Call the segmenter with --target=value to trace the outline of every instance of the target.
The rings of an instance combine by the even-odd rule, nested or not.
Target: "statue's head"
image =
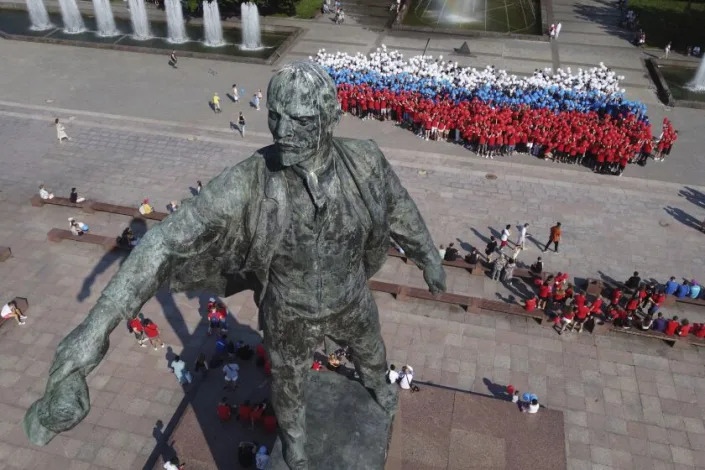
[[[337,99],[336,87],[332,79],[320,65],[310,61],[299,61],[284,66],[276,72],[269,82],[267,94],[267,107],[269,111],[268,123],[283,165],[290,166],[309,159],[322,149],[330,146],[334,127],[339,122],[341,111]]]

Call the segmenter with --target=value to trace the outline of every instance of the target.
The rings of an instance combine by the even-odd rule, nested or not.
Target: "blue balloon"
[[[530,402],[531,398],[531,395],[528,393],[524,393],[522,396],[522,400],[525,402]]]

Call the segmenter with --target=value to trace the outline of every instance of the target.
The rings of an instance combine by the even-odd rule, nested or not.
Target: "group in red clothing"
[[[488,159],[498,155],[512,155],[517,151],[525,152],[537,157],[568,163],[582,164],[584,159],[596,172],[621,174],[628,163],[644,164],[653,151],[653,137],[650,123],[631,114],[613,116],[594,112],[564,111],[559,113],[546,109],[534,109],[527,105],[516,108],[494,106],[476,99],[456,102],[446,97],[433,100],[409,91],[394,92],[386,89],[374,89],[366,85],[339,84],[338,97],[343,111],[362,118],[393,119],[427,140],[450,140],[460,143]],[[657,148],[656,158],[667,156],[678,135],[667,118],[663,122],[663,132]]]
[[[134,335],[141,347],[146,347],[145,341],[149,341],[155,351],[166,346],[161,339],[159,329],[157,325],[149,319],[145,319],[141,313],[136,317],[128,320],[128,328]]]
[[[601,295],[597,296],[592,303],[588,302],[585,293],[575,290],[574,286],[567,282],[568,277],[567,273],[559,273],[555,276],[549,276],[544,280],[536,276],[537,294],[533,295],[524,302],[524,307],[527,313],[539,308],[551,315],[559,334],[569,328],[574,331],[581,331],[583,326],[592,316],[625,329],[635,328],[660,332],[667,336],[684,336],[692,335],[698,338],[705,338],[705,323],[692,324],[686,319],[679,320],[676,315],[669,320],[659,311],[667,297],[664,289],[656,284],[646,285],[637,280],[632,289],[626,287],[632,279],[628,280],[625,285],[612,288],[609,297],[609,302],[603,311],[603,299]],[[625,291],[629,294],[626,298]]]

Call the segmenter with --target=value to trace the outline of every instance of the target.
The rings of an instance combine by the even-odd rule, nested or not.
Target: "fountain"
[[[81,14],[77,6],[76,0],[59,0],[62,18],[64,26],[63,32],[70,34],[75,34],[80,33],[86,30]]]
[[[216,0],[209,1],[205,0],[203,2],[203,11],[204,31],[205,37],[204,42],[207,46],[214,47],[218,47],[224,45],[220,15],[218,4]]]
[[[140,40],[148,39],[151,36],[149,24],[144,0],[128,0],[130,11],[133,34],[133,38]]]
[[[168,35],[168,42],[180,44],[189,41],[186,33],[181,2],[180,0],[166,0],[165,5],[167,17]]]
[[[242,38],[243,38],[241,48],[248,50],[253,50],[261,48],[261,34],[258,7],[254,2],[241,3],[241,10]]]
[[[43,31],[52,28],[53,25],[49,19],[49,16],[42,0],[26,0],[28,10],[31,22],[31,29],[35,31]]]
[[[116,27],[115,21],[113,15],[109,0],[93,0],[94,9],[96,17],[96,21],[98,29],[98,35],[104,37],[109,37],[118,35],[120,33]]]
[[[687,86],[690,90],[698,92],[705,92],[705,57],[701,61],[698,69],[693,79],[689,82]]]

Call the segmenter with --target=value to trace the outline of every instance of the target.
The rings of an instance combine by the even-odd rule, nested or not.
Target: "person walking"
[[[507,263],[507,257],[501,252],[498,257],[493,264],[493,268],[491,277],[494,282],[500,280],[500,276],[503,270]]]
[[[177,68],[177,61],[178,61],[174,50],[173,49],[170,55],[170,63],[173,68]]]
[[[220,113],[221,112],[220,103],[220,99],[218,95],[218,93],[214,93],[212,100],[214,112],[216,113]]]
[[[192,383],[192,377],[191,373],[187,370],[185,361],[182,360],[179,355],[176,355],[171,363],[171,367],[180,384],[184,385]]]
[[[546,252],[549,248],[550,244],[553,243],[554,247],[556,253],[559,253],[559,241],[560,243],[562,233],[561,228],[561,223],[557,222],[554,226],[551,227],[550,232],[549,239],[544,248],[542,252]]]
[[[70,139],[65,130],[65,128],[63,124],[59,122],[59,118],[55,118],[55,126],[57,134],[57,139],[59,140],[60,144],[63,140],[70,141]]]
[[[668,59],[672,45],[673,44],[669,41],[664,48],[664,55],[661,56],[661,59]]]
[[[160,333],[157,325],[149,319],[144,319],[142,323],[145,335],[146,335],[151,345],[153,346],[154,350],[158,350],[158,346],[164,349],[165,345],[164,342],[160,338]]]
[[[525,249],[525,243],[526,239],[527,231],[529,225],[530,224],[526,223],[521,226],[520,226],[518,239],[517,240],[516,246],[523,250]]]
[[[558,22],[556,25],[555,36],[556,40],[559,36],[562,28],[562,23]]]
[[[239,101],[239,94],[237,86],[237,84],[233,84],[232,87],[232,95],[234,103],[236,103],[236,105]]]
[[[245,135],[246,125],[246,121],[242,112],[239,113],[238,122],[238,126],[241,133],[241,135],[244,139]]]
[[[502,230],[500,238],[500,246],[499,248],[501,252],[508,244],[511,233],[510,234],[511,225],[507,224],[503,230]]]
[[[253,95],[253,97],[251,103],[254,108],[259,111],[260,109],[260,99],[257,93]]]

